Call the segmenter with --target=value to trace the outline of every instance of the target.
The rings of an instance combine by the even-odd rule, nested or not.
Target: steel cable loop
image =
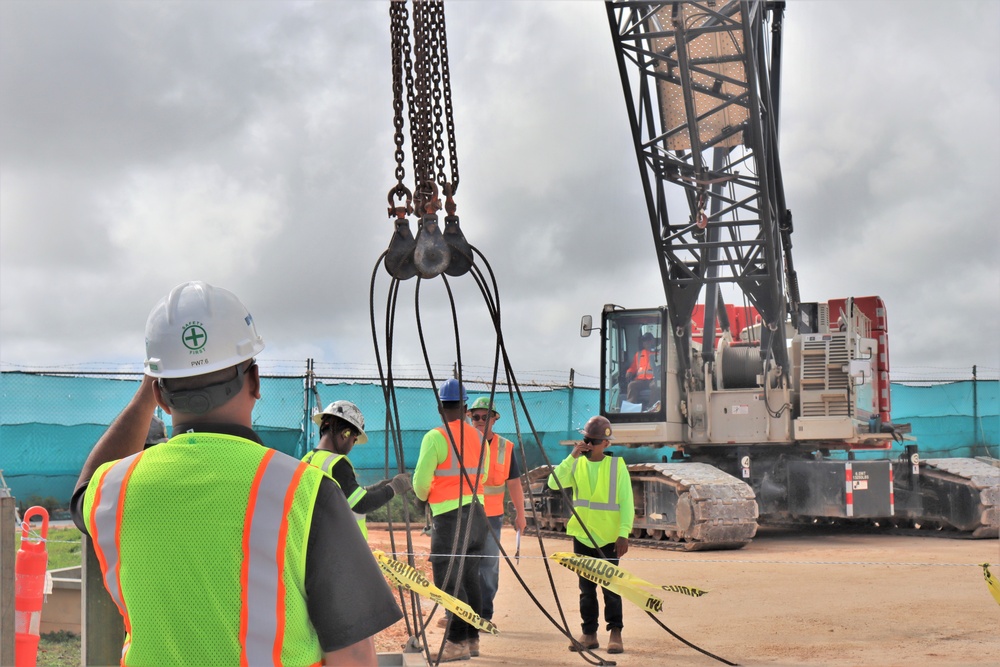
[[[384,390],[383,392],[386,397],[387,402],[387,406],[392,406],[396,415],[395,424],[395,429],[397,433],[399,427],[398,410],[398,402],[396,401],[394,384],[392,382],[392,376],[391,363],[386,374],[383,370],[381,356],[378,352],[377,339],[374,312],[374,281],[377,274],[378,265],[377,264],[372,276],[372,286],[370,290],[370,314],[372,322],[372,327],[373,337],[376,343],[376,357],[379,370],[380,381],[383,382]],[[389,303],[387,303],[386,336],[387,358],[391,355],[391,350],[393,334],[396,299],[399,281],[393,278],[393,284],[395,288],[391,293],[391,297]],[[416,302],[415,306],[417,317],[418,333],[422,352],[424,356],[428,374],[433,386],[437,386],[434,378],[432,369],[427,352],[426,342],[423,333],[422,322],[420,318],[419,303],[419,288],[421,281],[418,277]],[[426,636],[426,624],[421,624],[419,619],[423,617],[420,611],[420,606],[419,597],[411,593],[411,597],[413,597],[414,619],[414,626],[419,629],[419,633],[421,637],[423,647],[428,647]],[[520,576],[515,570],[515,575],[522,587],[529,595],[536,605],[549,620],[558,628],[560,626],[553,617],[549,614],[530,590],[525,581]],[[453,319],[456,335],[456,346],[460,360],[461,356],[460,347],[460,342],[458,342],[458,323],[454,300],[454,296],[445,278],[446,288],[448,292],[449,300],[453,315]],[[465,542],[463,545],[463,552],[467,547],[468,541],[470,534],[468,527],[472,517],[470,512],[466,517]],[[546,561],[546,568],[549,573],[550,584],[558,605],[558,593],[551,575],[550,565]],[[456,588],[461,580],[462,569],[466,566],[464,557],[459,565],[459,569],[455,581]],[[408,560],[411,565],[415,564],[411,545],[409,548]],[[588,660],[591,664],[600,665],[612,664],[599,659],[595,661]],[[455,564],[451,562],[446,573],[445,581],[447,581]],[[468,480],[468,475],[465,473],[465,480],[474,488],[478,483],[478,479],[474,482]],[[485,453],[485,448],[481,448],[480,457],[480,466],[482,466]],[[568,630],[559,629],[568,638],[572,639],[572,636]],[[456,444],[448,431],[453,449],[457,454]],[[461,383],[461,364],[459,363],[458,367],[460,376],[459,380]],[[400,452],[397,461],[403,461],[403,457]],[[409,625],[409,617],[407,617],[408,632],[412,631]],[[456,542],[453,546],[453,553],[457,543],[457,539],[458,535],[456,533]],[[407,516],[407,528],[411,525]],[[487,297],[489,302],[492,304],[492,297]],[[509,562],[509,558],[505,552],[504,557]],[[463,484],[460,480],[460,495]],[[384,259],[385,254],[380,258],[379,263]],[[408,534],[407,539],[409,544],[411,539]],[[387,409],[387,422],[390,418]],[[562,608],[559,604],[560,613],[562,614]],[[566,626],[565,619],[562,625]],[[522,444],[522,457],[524,454]],[[459,521],[461,522],[461,510]],[[442,641],[441,651],[444,645]],[[457,589],[451,592],[454,594]],[[506,359],[506,354],[504,351],[504,356]],[[497,537],[493,535],[493,540]],[[430,660],[429,654],[427,659]],[[496,284],[494,277],[494,285]],[[433,619],[433,611],[431,617]]]
[[[463,484],[468,482],[474,497],[478,486],[480,477],[477,473],[475,482],[469,480],[461,453],[464,453],[464,431],[460,434],[461,451],[444,419],[441,402],[428,353],[420,313],[420,289],[424,280],[418,276],[415,291],[414,306],[419,342],[427,371],[442,418],[443,430],[450,443],[453,456],[457,457],[459,476],[459,505],[457,509],[457,523],[460,527],[454,536],[451,554],[457,553],[460,537],[462,541],[462,555],[467,552],[474,514],[472,507],[476,502],[475,497],[470,504],[468,514],[462,501],[464,497]],[[458,377],[459,384],[463,387],[460,335],[454,296],[446,276],[441,275],[449,300],[455,336]],[[467,560],[463,555],[458,564],[458,569],[455,574],[453,588],[449,593],[457,598]],[[443,584],[450,581],[455,562],[452,557],[445,572]],[[482,469],[485,450],[481,445],[477,471]],[[438,662],[448,637],[446,632],[438,652]]]
[[[493,293],[487,288],[485,278],[477,265],[473,264],[473,276],[482,293],[494,325],[497,338],[495,361],[490,397],[491,405],[494,401],[499,358],[503,357],[508,388],[516,388],[526,415],[528,415],[526,404],[514,377],[503,339],[499,305],[500,299],[497,281],[491,266],[482,253],[475,246],[470,246],[473,252],[480,257],[487,268],[493,288]],[[490,528],[491,538],[496,541],[498,548],[508,567],[532,601],[553,626],[572,642],[575,640],[569,627],[552,573],[551,564],[547,558],[542,559],[561,623],[555,619],[541,603],[523,579],[495,534]],[[592,651],[585,649],[578,653],[584,661],[594,665],[614,665],[614,661],[607,661]],[[516,435],[523,460],[527,460],[516,410],[512,395],[512,412],[515,422]],[[532,424],[532,432],[543,458],[547,460],[537,433]],[[533,515],[537,526],[537,515],[529,486],[529,498]],[[546,553],[541,535],[536,533],[541,553]]]
[[[553,467],[545,452],[530,416],[523,393],[513,374],[502,335],[499,301],[499,293],[497,289],[496,308],[490,312],[496,328],[498,350],[502,351],[508,382],[508,386],[516,391],[543,460],[551,469]],[[726,664],[733,664],[704,650],[681,637],[657,619],[657,623],[666,631],[689,647]],[[518,574],[502,546],[499,547],[509,567],[533,601],[537,601]],[[472,247],[473,252],[479,257],[489,273],[495,289],[497,284],[494,272],[488,260],[477,248]],[[485,292],[482,272],[474,263],[473,266],[477,282],[484,291],[485,300],[489,308],[493,302]],[[551,566],[545,558],[546,569],[557,605],[562,615],[562,610],[551,572]],[[514,410],[516,430],[518,441],[521,446],[522,459],[526,460],[522,437],[516,411]],[[572,506],[572,502],[568,502],[571,511],[593,543],[598,544]],[[538,526],[533,493],[529,482],[528,487],[529,499],[533,515]],[[570,500],[565,489],[556,477],[557,486],[564,499]],[[545,554],[544,544],[540,534],[537,534],[540,552]],[[566,629],[563,633],[572,639],[572,637]],[[495,391],[496,378],[494,374],[493,391]],[[565,616],[563,615],[563,625],[567,627]],[[550,618],[547,612],[543,609],[543,613]]]
[[[552,469],[552,464],[541,445],[541,441],[528,411],[526,400],[513,372],[503,338],[499,291],[495,274],[485,256],[473,246],[472,251],[480,258],[489,275],[489,282],[480,268],[474,264],[472,274],[481,292],[496,333],[496,343],[490,400],[494,401],[501,358],[507,384],[517,395],[517,403],[511,395],[512,408],[519,402],[543,460]],[[378,342],[374,298],[375,281],[379,266],[384,260],[384,252],[373,271],[369,297],[371,325],[378,369],[387,408],[387,438],[386,453],[388,457],[388,431],[392,430],[398,466],[405,467],[400,430],[399,410],[392,375],[391,363],[399,280],[392,278],[386,305],[386,325],[385,332],[387,368],[383,368]],[[575,641],[563,608],[548,557],[543,559],[549,583],[558,612],[558,621],[544,606],[520,575],[491,527],[489,538],[497,542],[500,553],[524,591],[549,622],[571,641]],[[422,323],[420,297],[424,280],[418,277],[415,290],[414,307],[419,342],[426,369],[439,407],[441,407]],[[474,513],[459,504],[458,524],[463,526],[455,535],[451,553],[466,553]],[[451,312],[456,351],[458,379],[462,384],[462,360],[459,322],[454,295],[447,277],[442,275]],[[411,601],[414,612],[412,629],[407,616],[407,630],[419,632],[427,659],[431,659],[426,634],[426,624],[421,622],[420,598],[411,592]],[[450,594],[456,595],[465,567],[479,567],[479,561],[472,563],[474,559],[463,557],[457,565],[453,559],[449,562],[445,575],[446,582],[451,580],[452,572],[456,574]],[[474,495],[478,490],[480,477],[471,480],[464,466],[460,466],[459,502],[468,487]],[[528,461],[517,410],[513,409],[518,446],[523,460]],[[688,642],[657,620],[663,629],[686,645],[726,664],[732,664]],[[587,649],[579,654],[589,665],[614,665]],[[465,449],[463,436],[457,444],[453,435],[444,424],[453,455],[461,460],[460,449]],[[408,509],[404,507],[407,530],[408,562],[413,566],[412,539],[408,533],[411,525]],[[534,520],[538,526],[538,518],[533,491],[528,483],[528,494]],[[486,450],[484,436],[481,444],[478,470],[483,468]],[[540,553],[547,553],[540,532],[536,531]],[[437,658],[443,650],[446,638],[442,638]],[[390,522],[390,540],[394,538]],[[566,494],[566,490],[560,486],[560,493]],[[590,535],[585,525],[580,521],[586,533]],[[460,537],[462,551],[458,551]]]
[[[392,341],[391,330],[394,322],[388,317],[388,313],[394,313],[400,280],[393,278],[390,283],[389,295],[387,299],[387,313],[386,324],[387,328],[386,349],[388,367],[388,378],[384,373],[379,349],[374,306],[375,306],[374,291],[378,268],[384,262],[387,252],[383,252],[376,262],[370,281],[369,300],[370,322],[377,368],[386,406],[385,428],[386,434],[386,458],[385,469],[388,470],[388,444],[391,436],[397,457],[397,467],[405,472],[405,462],[399,424],[398,404],[395,397],[391,366]],[[407,632],[410,636],[414,636],[418,628],[426,647],[426,639],[423,626],[417,621],[422,617],[420,609],[419,597],[414,591],[409,591],[411,606],[413,610],[412,627],[410,616],[407,615],[404,588],[399,587],[399,597],[402,605]],[[404,521],[406,525],[406,543],[409,554],[408,563],[411,567],[415,564],[413,556],[413,545],[410,530],[411,523],[407,503],[403,502]],[[391,549],[396,553],[394,532],[389,511],[389,533]]]

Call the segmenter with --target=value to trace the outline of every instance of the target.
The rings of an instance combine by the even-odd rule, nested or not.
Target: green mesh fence
[[[30,504],[47,498],[65,506],[71,494],[80,469],[94,443],[136,392],[139,376],[62,376],[20,372],[4,372],[0,374],[0,469],[19,502]],[[262,377],[262,397],[254,410],[254,427],[268,446],[299,458],[315,445],[319,436],[310,416],[318,403],[323,406],[337,399],[356,402],[365,415],[369,443],[355,447],[350,457],[363,484],[374,482],[397,470],[395,448],[386,433],[386,407],[382,387],[374,381],[315,381],[315,394],[304,377]],[[1000,455],[1000,382],[992,380],[920,386],[892,385],[893,418],[896,423],[910,423],[923,458]],[[598,410],[598,391],[592,388],[534,387],[523,390],[527,411],[519,404],[512,410],[510,395],[499,391],[494,401],[501,416],[495,430],[516,443],[519,424],[526,456],[522,466],[528,469],[541,465],[546,457],[554,462],[563,459],[568,449],[559,442],[578,438],[577,429]],[[424,432],[440,425],[435,398],[428,382],[420,386],[397,387],[396,392],[405,469],[413,470]],[[670,454],[670,449],[627,449],[619,452],[629,463],[657,461]],[[890,451],[858,452],[857,458],[890,458],[900,455],[899,447]],[[489,392],[489,386],[467,381],[470,401]],[[532,435],[528,416],[538,435],[538,444]],[[170,416],[160,414],[170,428]]]

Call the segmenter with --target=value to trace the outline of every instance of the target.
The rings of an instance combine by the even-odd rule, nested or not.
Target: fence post
[[[972,369],[973,421],[973,452],[975,451],[975,447],[979,444],[979,433],[978,404],[977,368],[977,365],[973,365]]]
[[[573,428],[572,419],[573,421],[573,411],[574,407],[573,404],[575,380],[575,369],[571,368],[570,370],[568,386],[568,403],[567,424],[566,428],[567,432],[572,432]]]
[[[312,449],[311,406],[314,393],[318,402],[318,393],[315,393],[315,385],[314,362],[313,358],[307,358],[307,365],[304,391],[303,418],[303,432],[304,450],[296,453],[299,459]],[[318,404],[318,410],[322,410],[323,406]]]
[[[125,633],[123,620],[116,605],[105,588],[99,563],[91,540],[85,534],[82,538],[83,557],[81,574],[82,626],[81,653],[82,663],[85,667],[121,664],[121,655]]]
[[[13,665],[15,658],[15,611],[14,590],[16,553],[14,548],[16,527],[15,514],[16,499],[8,495],[1,495],[0,500],[0,665]]]

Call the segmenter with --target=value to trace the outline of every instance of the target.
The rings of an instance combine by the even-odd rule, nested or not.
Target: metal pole
[[[575,369],[571,368],[570,370],[568,388],[568,400],[567,423],[566,430],[572,432],[573,406],[575,379]]]
[[[973,449],[980,444],[979,439],[978,399],[977,372],[977,366],[973,364],[972,371],[972,379],[973,425]]]
[[[82,539],[83,558],[81,575],[82,625],[81,658],[83,666],[116,665],[121,663],[121,655],[125,634],[123,620],[116,605],[105,588],[99,562],[90,539],[85,534]]]
[[[310,418],[311,416],[311,400],[315,385],[314,366],[314,360],[308,357],[307,362],[306,376],[304,386],[303,420],[304,440],[305,446],[303,451],[298,453],[300,459],[307,452],[312,451],[312,431]]]

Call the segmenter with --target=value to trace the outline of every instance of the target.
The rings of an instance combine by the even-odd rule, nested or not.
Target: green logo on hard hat
[[[183,329],[181,337],[184,346],[193,353],[202,352],[207,341],[207,333],[200,322],[189,322]]]

